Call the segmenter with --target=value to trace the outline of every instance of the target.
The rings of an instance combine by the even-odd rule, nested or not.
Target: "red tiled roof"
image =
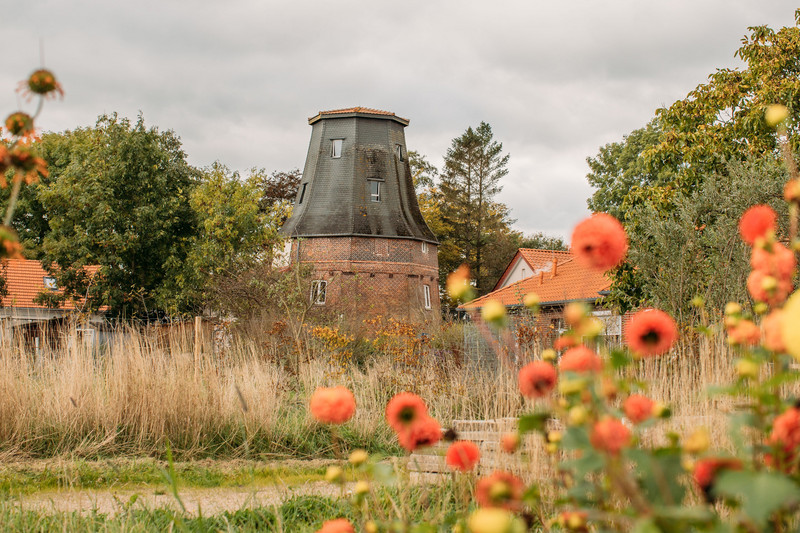
[[[44,283],[44,278],[52,276],[42,267],[41,262],[35,260],[9,259],[2,262],[2,274],[6,281],[6,287],[8,294],[2,298],[3,306],[8,307],[44,309],[48,307],[33,302],[37,295],[41,292],[47,290]],[[71,310],[76,309],[75,301],[65,300],[58,309]],[[92,274],[99,270],[99,266],[90,266],[85,269]],[[61,290],[54,290],[54,294],[61,294]],[[77,303],[81,304],[84,299],[80,299]]]
[[[587,268],[571,257],[563,262],[558,261],[555,275],[550,271],[526,278],[501,289],[491,292],[459,307],[467,309],[474,309],[482,307],[488,300],[496,299],[507,306],[521,305],[525,295],[531,292],[537,293],[542,305],[575,300],[593,300],[600,297],[599,292],[608,289],[611,283],[603,272]]]
[[[383,110],[363,107],[358,106],[349,108],[321,111],[316,116],[308,118],[310,122],[325,115],[331,115],[355,113],[377,115],[391,117],[393,117],[408,124],[409,120],[398,116],[395,113]]]
[[[531,273],[552,264],[554,257],[560,265],[564,261],[573,257],[569,251],[559,251],[538,249],[520,248],[512,259],[507,267],[493,288],[493,290],[497,290],[503,283],[519,257],[527,263],[531,269]]]

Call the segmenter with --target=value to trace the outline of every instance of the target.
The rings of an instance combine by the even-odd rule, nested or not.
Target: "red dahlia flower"
[[[324,522],[322,528],[317,531],[317,533],[356,533],[353,526],[347,519],[341,518],[339,519],[331,520]]]
[[[442,429],[439,423],[434,419],[427,416],[419,420],[407,429],[398,432],[398,440],[400,445],[405,449],[411,452],[421,447],[432,446],[441,440],[442,436]]]
[[[652,400],[642,395],[634,394],[627,398],[623,404],[623,410],[627,418],[632,422],[637,424],[649,419],[652,415],[653,408],[655,404]]]
[[[650,309],[636,312],[630,320],[625,331],[625,340],[631,350],[638,356],[646,356],[659,355],[667,352],[678,338],[678,331],[674,320],[665,312],[655,309]]]
[[[522,395],[531,398],[535,397],[537,398],[542,397],[549,393],[555,386],[557,378],[556,370],[550,363],[542,361],[534,361],[521,368],[518,375],[518,383]]]
[[[517,477],[510,473],[502,471],[496,471],[489,476],[481,479],[477,483],[476,488],[475,499],[481,507],[491,507],[502,508],[513,511],[520,508],[524,485],[522,481]]]
[[[714,500],[712,493],[713,489],[713,485],[717,474],[724,470],[741,470],[743,466],[740,460],[732,458],[726,458],[712,457],[698,460],[695,465],[692,477],[695,482],[701,490],[706,501],[710,503]]]
[[[406,430],[421,420],[428,417],[427,407],[422,398],[415,394],[408,392],[402,392],[397,394],[391,399],[387,405],[385,413],[388,424],[397,432]]]
[[[739,230],[743,240],[750,245],[754,245],[757,239],[766,237],[767,233],[776,229],[777,217],[777,213],[770,207],[766,205],[757,205],[747,209],[740,219],[739,226]]]
[[[624,258],[628,248],[627,236],[621,223],[613,216],[603,213],[598,213],[579,223],[575,228],[572,235],[571,246],[572,251],[580,261],[592,268],[602,270],[607,270],[620,264]]]
[[[559,362],[559,370],[563,372],[565,371],[576,372],[583,372],[598,371],[602,369],[602,361],[598,355],[593,351],[583,345],[567,350],[561,358]]]
[[[446,464],[453,469],[465,472],[472,470],[478,463],[480,459],[480,451],[477,445],[470,441],[456,441],[450,445],[445,455]]]
[[[611,455],[618,455],[621,450],[630,444],[632,437],[631,432],[620,420],[613,418],[605,418],[595,424],[590,433],[590,441],[593,447],[599,451],[603,451]]]
[[[331,388],[319,388],[315,391],[310,400],[310,410],[315,419],[323,423],[338,424],[344,423],[352,417],[356,409],[355,399],[351,391],[344,387],[339,386]]]

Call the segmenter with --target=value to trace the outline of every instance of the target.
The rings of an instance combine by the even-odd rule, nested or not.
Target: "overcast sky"
[[[611,0],[531,1],[412,0],[401,2],[341,0],[280,2],[268,0],[114,1],[21,0],[4,5],[0,27],[5,42],[0,79],[0,109],[5,114],[23,105],[13,90],[40,62],[40,39],[44,49],[45,65],[56,73],[65,88],[65,99],[46,106],[38,125],[47,132],[92,125],[99,114],[115,112],[134,119],[141,110],[147,124],[174,130],[181,138],[190,164],[203,167],[217,160],[237,170],[260,166],[270,171],[303,167],[311,131],[306,119],[321,110],[360,106],[389,110],[412,121],[406,129],[407,144],[439,167],[452,139],[483,120],[489,123],[511,160],[499,200],[509,205],[518,230],[568,236],[573,225],[587,213],[586,157],[649,121],[656,109],[683,97],[717,68],[741,66],[733,56],[749,26],[765,24],[775,28],[794,24],[794,4],[783,0]]]

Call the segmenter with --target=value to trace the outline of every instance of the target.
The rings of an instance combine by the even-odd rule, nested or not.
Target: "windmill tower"
[[[437,240],[426,224],[420,212],[409,168],[404,131],[409,121],[389,112],[359,107],[321,112],[308,120],[312,128],[310,144],[303,174],[291,216],[280,230],[291,242],[291,261],[310,265],[314,272],[308,296],[315,305],[364,318],[380,315],[415,322],[438,320],[439,314]]]

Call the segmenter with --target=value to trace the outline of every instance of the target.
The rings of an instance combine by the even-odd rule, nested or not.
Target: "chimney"
[[[553,256],[552,276],[554,278],[556,277],[557,273],[557,260],[555,254]]]
[[[543,269],[541,272],[540,270],[540,285],[542,285],[544,283],[545,273]]]

